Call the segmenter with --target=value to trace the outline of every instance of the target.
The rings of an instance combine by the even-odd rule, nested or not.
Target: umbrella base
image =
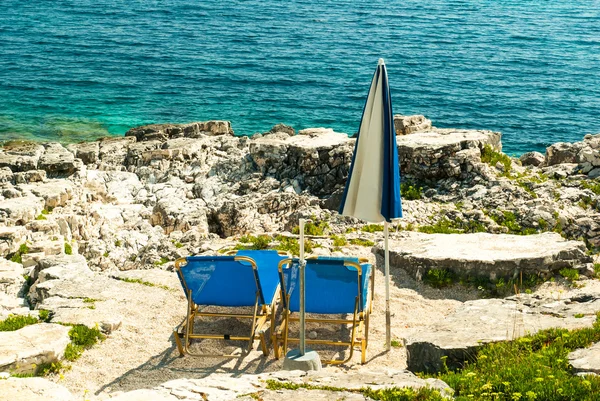
[[[300,349],[293,349],[288,352],[284,360],[283,365],[283,370],[289,370],[287,371],[295,370],[308,371],[317,370],[315,371],[321,370],[322,366],[320,358],[317,352],[309,349],[306,349],[305,355],[300,355]]]

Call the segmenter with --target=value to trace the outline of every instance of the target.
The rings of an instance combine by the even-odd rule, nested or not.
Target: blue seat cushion
[[[307,313],[333,314],[354,312],[356,298],[358,294],[358,274],[354,267],[344,266],[344,258],[320,258],[318,259],[308,259],[305,272],[306,282],[306,300],[305,309]],[[284,278],[287,292],[290,296],[290,311],[295,312],[299,311],[299,296],[298,292],[299,284],[299,274],[298,263],[296,259],[291,268],[284,270]],[[362,295],[359,305],[359,312],[365,310],[368,305],[369,295],[369,278],[372,272],[371,264],[361,264],[362,272],[360,285]],[[358,259],[354,257],[354,262],[358,263]]]
[[[236,255],[250,257],[255,261],[257,265],[260,284],[264,295],[265,304],[271,304],[276,294],[279,285],[278,266],[279,262],[288,257],[279,255],[276,250],[239,250]]]

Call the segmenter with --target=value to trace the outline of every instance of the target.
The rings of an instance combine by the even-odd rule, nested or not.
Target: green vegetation
[[[50,214],[53,208],[49,207],[42,209],[41,213],[42,215],[46,215]]]
[[[573,317],[578,318],[583,318],[585,315],[582,313],[578,313],[573,315],[575,316]]]
[[[98,328],[90,328],[84,325],[74,325],[69,332],[69,335],[71,342],[65,350],[65,359],[72,362],[80,357],[84,350],[89,349],[99,341],[103,341],[105,337]]]
[[[66,242],[64,244],[64,250],[65,254],[70,255],[72,255],[72,247],[70,243]]]
[[[584,180],[582,182],[581,180],[581,185],[583,188],[591,190],[594,194],[599,195],[600,195],[600,182],[596,181],[592,181]]]
[[[39,320],[43,322],[49,322],[51,319],[51,315],[49,311],[48,310],[40,309],[39,312]]]
[[[474,363],[467,363],[463,369],[455,372],[448,371],[436,376],[454,388],[457,401],[473,400],[506,401],[559,401],[568,400],[589,401],[596,400],[600,390],[600,376],[575,376],[568,362],[568,353],[578,348],[582,348],[600,340],[600,315],[592,327],[574,330],[558,329],[545,330],[513,341],[487,344],[478,351]]]
[[[299,255],[300,250],[299,244],[299,240],[294,238],[286,237],[280,235],[275,238],[280,243],[274,249],[288,252],[293,255]],[[311,253],[316,246],[313,242],[309,240],[305,240],[304,244],[304,248],[306,253]]]
[[[285,389],[290,390],[297,390],[301,388],[309,390],[338,391],[343,391],[357,393],[374,400],[389,401],[441,401],[445,400],[439,392],[428,387],[423,387],[418,389],[406,388],[389,388],[378,390],[373,390],[367,387],[358,390],[329,386],[312,385],[307,383],[295,384],[297,383],[282,382],[277,380],[269,379],[267,382],[267,389],[276,391]]]
[[[374,246],[375,243],[373,241],[356,238],[357,239],[350,239],[349,241],[351,245],[355,245],[359,246],[370,247]]]
[[[47,220],[47,218],[42,214],[38,215],[35,219],[36,220]]]
[[[116,241],[115,239],[114,245],[117,247],[121,247],[122,245],[122,241],[117,239]]]
[[[332,235],[331,238],[333,241],[333,246],[335,247],[339,247],[347,245],[348,242],[344,236]]]
[[[108,257],[109,256],[109,252],[107,251],[105,251],[103,255],[104,257]]]
[[[264,250],[269,248],[269,245],[272,240],[270,236],[266,235],[262,235],[256,236],[247,235],[240,238],[240,242],[233,248],[236,250]]]
[[[429,269],[423,279],[424,282],[435,288],[441,288],[446,287],[454,283],[456,279],[455,273],[447,269]]]
[[[499,225],[507,228],[509,234],[522,235],[531,235],[539,232],[534,228],[523,228],[517,221],[517,216],[511,211],[501,211],[502,215],[494,214],[490,214],[489,217],[495,222]]]
[[[368,225],[364,225],[361,229],[361,231],[366,232],[372,233],[376,232],[380,232],[384,231],[384,227],[383,225],[375,224],[366,224]]]
[[[462,233],[463,231],[458,228],[455,222],[451,221],[444,217],[437,222],[433,225],[423,226],[418,227],[418,231],[424,233],[432,234],[437,233],[443,234]]]
[[[325,233],[329,228],[329,223],[324,220],[317,220],[315,216],[311,217],[312,221],[306,222],[304,229],[306,235],[317,236],[321,236],[325,235]],[[299,226],[297,226],[292,229],[292,234],[299,234]]]
[[[401,342],[398,340],[391,340],[390,345],[393,347],[397,348],[401,348],[403,346]]]
[[[174,290],[171,287],[164,285],[157,284],[139,279],[130,278],[124,277],[120,277],[122,278],[116,278],[116,279],[129,283],[135,283],[150,287],[157,287],[170,291]],[[84,302],[86,302],[85,299]]]
[[[163,256],[164,257],[161,257],[159,261],[155,261],[154,264],[154,265],[161,266],[169,262],[169,258],[167,258]]]
[[[14,254],[10,255],[9,254],[9,258],[12,262],[21,263],[22,263],[22,255],[26,254],[30,251],[26,243],[20,245],[19,249]]]
[[[595,263],[593,266],[596,278],[600,278],[600,263]]]
[[[468,275],[460,275],[448,269],[429,269],[423,278],[423,282],[435,288],[442,288],[450,286],[457,283],[463,286],[475,288],[482,292],[482,296],[505,296],[519,291],[531,292],[531,289],[544,282],[542,278],[535,274],[522,274],[517,278],[500,278],[493,280],[478,276]]]
[[[559,271],[560,275],[571,282],[579,279],[579,273],[577,269],[569,268],[564,268]]]
[[[502,176],[510,177],[511,168],[511,160],[509,156],[493,149],[491,145],[486,144],[483,149],[481,153],[481,161],[490,165],[494,167],[500,162],[503,166],[503,172]]]
[[[39,323],[41,321],[37,317],[28,315],[9,315],[9,317],[2,321],[0,321],[0,332],[5,331],[15,331],[20,329],[26,326]]]
[[[183,244],[179,242],[175,242],[174,245],[176,248],[182,248],[184,245]]]
[[[401,183],[401,195],[403,199],[412,200],[418,200],[422,198],[422,187],[418,187],[411,185],[407,183]]]

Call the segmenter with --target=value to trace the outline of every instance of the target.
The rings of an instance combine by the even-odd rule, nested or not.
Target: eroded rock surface
[[[600,343],[596,343],[588,348],[575,350],[568,355],[569,362],[575,371],[581,374],[593,374],[600,375]]]
[[[406,348],[408,369],[414,372],[440,372],[443,368],[443,356],[449,369],[461,368],[465,361],[473,360],[476,349],[484,344],[492,342],[512,340],[527,334],[533,334],[540,330],[557,327],[571,329],[591,326],[596,320],[595,314],[600,308],[600,298],[596,293],[584,293],[567,298],[546,298],[523,294],[503,299],[484,299],[466,302],[443,320],[414,331],[403,340]]]

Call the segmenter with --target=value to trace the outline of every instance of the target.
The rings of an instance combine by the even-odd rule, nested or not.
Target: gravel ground
[[[173,272],[172,290],[136,284],[139,295],[136,299],[127,302],[111,303],[111,308],[123,316],[123,325],[100,344],[85,352],[81,358],[72,364],[72,369],[55,379],[75,394],[91,400],[107,398],[110,393],[117,391],[129,391],[142,388],[151,388],[167,381],[180,378],[202,378],[214,372],[243,373],[259,373],[281,369],[282,361],[274,358],[272,350],[268,357],[263,357],[257,340],[254,344],[253,350],[241,359],[179,357],[171,331],[185,317],[186,301]],[[449,289],[439,290],[414,281],[401,270],[392,271],[391,294],[392,326],[392,339],[399,339],[415,328],[428,325],[453,312],[462,302],[477,298],[477,291],[456,286]],[[375,296],[369,334],[369,344],[366,365],[360,365],[360,352],[355,352],[351,361],[333,369],[359,369],[371,370],[375,368],[388,367],[398,369],[406,368],[406,353],[402,347],[393,347],[390,352],[385,352],[385,286],[382,268],[376,269]],[[226,346],[219,341],[203,342],[203,350],[218,352],[235,350],[236,344]],[[560,297],[565,289],[556,283],[547,283],[539,291]],[[375,260],[368,248],[352,247],[349,253]],[[212,327],[233,330],[240,325],[228,320]],[[321,358],[343,357],[344,353],[324,350]],[[328,333],[320,329],[318,338],[324,338]],[[101,302],[95,308],[102,308]],[[249,325],[241,326],[247,330]]]

